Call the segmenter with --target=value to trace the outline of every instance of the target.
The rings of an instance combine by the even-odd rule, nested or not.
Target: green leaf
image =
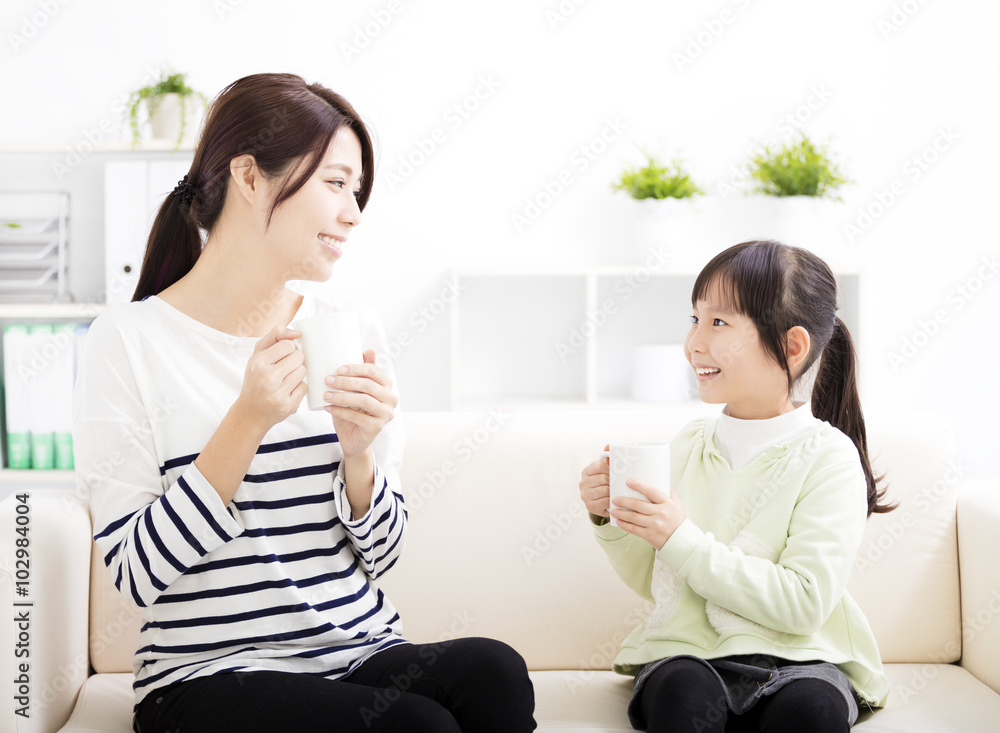
[[[755,191],[774,196],[792,196],[799,195],[820,197],[827,196],[840,199],[832,193],[841,186],[852,182],[842,176],[837,165],[828,156],[825,148],[816,146],[803,134],[798,142],[784,145],[778,152],[765,147],[764,152],[753,156],[749,174],[758,182]]]
[[[647,164],[637,167],[630,167],[623,171],[618,182],[612,185],[612,191],[624,190],[634,199],[648,199],[685,198],[704,193],[692,180],[684,170],[681,161],[675,160],[665,166],[644,150]]]

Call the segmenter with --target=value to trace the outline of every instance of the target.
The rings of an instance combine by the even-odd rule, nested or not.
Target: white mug
[[[670,444],[654,442],[631,442],[629,443],[611,443],[609,451],[603,451],[601,455],[609,459],[610,475],[610,501],[617,497],[628,497],[648,501],[648,497],[628,487],[625,481],[633,479],[668,493],[670,485],[670,473],[669,468]],[[611,525],[619,526],[615,518],[611,516]]]
[[[363,363],[363,354],[358,313],[346,311],[308,317],[290,324],[291,328],[301,331],[302,336],[294,342],[304,355],[307,373],[304,382],[308,385],[307,401],[310,410],[320,410],[327,404],[323,397],[324,393],[332,389],[325,384],[326,377],[334,374],[341,365]]]

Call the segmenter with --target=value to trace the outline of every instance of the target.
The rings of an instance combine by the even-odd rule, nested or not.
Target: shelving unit
[[[654,270],[647,267],[605,267],[555,271],[454,271],[451,286],[459,296],[451,311],[451,409],[478,409],[499,404],[520,408],[565,407],[663,407],[659,404],[632,399],[631,391],[636,347],[643,344],[682,344],[690,326],[690,294],[698,272],[691,270]],[[841,302],[839,314],[857,340],[860,332],[861,273],[857,271],[837,273]],[[678,385],[674,392],[692,394],[685,404],[695,401],[693,382]],[[691,378],[684,365],[671,373],[680,381]]]
[[[41,324],[50,323],[89,323],[106,309],[107,305],[100,303],[0,303],[0,332],[4,324],[13,323]],[[72,488],[76,482],[74,470],[10,469],[5,466],[0,469],[0,500],[20,490],[56,488]],[[4,453],[6,456],[6,429],[0,432],[4,445]],[[3,344],[0,338],[0,366],[3,362]]]
[[[68,233],[69,195],[66,191],[9,192],[0,192],[0,302],[59,302],[67,299],[67,261],[66,252]]]

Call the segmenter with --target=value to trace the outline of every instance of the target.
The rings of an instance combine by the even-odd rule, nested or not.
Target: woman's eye
[[[329,183],[335,185],[339,187],[343,187],[346,183],[342,180],[336,179],[338,180],[334,180],[326,181]]]
[[[362,195],[362,191],[361,190],[357,190],[353,192],[353,194],[356,199],[360,199]]]

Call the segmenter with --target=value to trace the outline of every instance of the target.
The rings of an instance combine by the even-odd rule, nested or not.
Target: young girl
[[[326,376],[326,409],[312,412],[303,401],[305,368],[290,321],[343,308],[337,301],[298,293],[287,287],[290,280],[326,281],[343,253],[371,193],[374,161],[370,137],[358,114],[339,94],[290,74],[256,74],[232,83],[212,102],[190,171],[163,203],[152,229],[134,302],[106,311],[92,325],[75,393],[74,433],[78,476],[89,487],[95,540],[116,587],[142,608],[143,625],[134,659],[135,730],[144,733],[326,731],[524,732],[533,730],[533,691],[523,659],[507,645],[476,637],[420,646],[404,640],[399,615],[373,581],[391,569],[402,551],[407,519],[399,482],[402,437],[391,368],[376,367],[376,352],[386,353],[380,327],[369,317],[363,323],[364,361]]]
[[[875,640],[862,611],[845,591],[868,514],[887,511],[868,460],[865,428],[856,388],[854,347],[844,323],[836,316],[836,283],[828,265],[810,252],[771,241],[750,241],[732,247],[713,258],[697,277],[692,296],[693,316],[685,347],[703,402],[726,405],[719,416],[692,421],[671,442],[671,487],[628,483],[650,500],[619,498],[609,507],[609,467],[601,460],[584,468],[579,490],[595,526],[596,537],[627,586],[656,604],[650,619],[627,636],[613,669],[636,676],[628,715],[635,729],[653,731],[847,731],[858,716],[857,700],[869,706],[883,706],[888,690]],[[818,359],[811,404],[792,402],[793,387]],[[621,528],[607,524],[614,516]]]

